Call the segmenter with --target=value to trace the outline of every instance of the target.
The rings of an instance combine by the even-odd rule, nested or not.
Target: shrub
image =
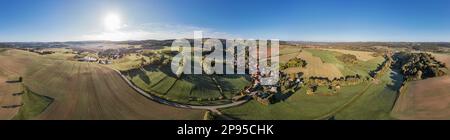
[[[355,55],[349,54],[344,54],[337,57],[340,61],[341,61],[345,63],[349,63],[353,64],[357,62],[357,57]]]

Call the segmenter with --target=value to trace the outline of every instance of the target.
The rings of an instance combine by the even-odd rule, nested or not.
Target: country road
[[[165,99],[150,94],[137,87],[130,81],[119,71],[115,69],[112,69],[116,72],[117,72],[120,76],[129,86],[142,95],[156,102],[167,105],[179,108],[194,109],[209,110],[220,115],[222,115],[222,113],[218,111],[218,109],[225,108],[227,108],[240,105],[245,103],[249,101],[250,99],[251,98],[247,98],[247,99],[222,105],[206,106],[187,105],[169,101]]]

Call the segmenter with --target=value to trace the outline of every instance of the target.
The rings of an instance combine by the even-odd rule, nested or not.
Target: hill
[[[204,111],[198,110],[190,110],[171,107],[157,103],[147,99],[136,92],[123,81],[115,71],[106,67],[92,63],[85,63],[72,61],[48,59],[33,53],[12,49],[0,53],[0,71],[4,73],[12,73],[24,76],[24,83],[32,92],[55,99],[45,111],[33,119],[201,119]]]

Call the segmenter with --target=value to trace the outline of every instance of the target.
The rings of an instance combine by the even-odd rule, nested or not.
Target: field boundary
[[[331,112],[316,118],[313,120],[322,120],[331,118],[332,116],[338,113],[349,106],[350,105],[354,102],[366,92],[367,92],[367,90],[371,87],[373,83],[372,83],[368,85],[364,88],[364,90],[363,91],[356,95],[351,98],[350,101],[347,102],[339,107],[333,111]]]
[[[364,88],[364,90],[363,91],[356,95],[351,98],[350,101],[347,102],[333,111],[322,116],[318,117],[315,119],[313,120],[321,120],[328,119],[332,117],[336,114],[343,110],[356,101],[357,101],[358,98],[365,94],[370,87],[375,83],[371,82]],[[382,72],[380,77],[385,75],[386,73],[386,71]],[[376,81],[379,78],[375,78]],[[385,83],[383,82],[382,82],[383,84]],[[393,69],[388,69],[391,70]]]

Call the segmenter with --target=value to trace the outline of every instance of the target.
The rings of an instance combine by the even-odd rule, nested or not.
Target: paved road
[[[192,109],[196,109],[209,110],[216,113],[220,115],[221,114],[223,114],[217,110],[223,108],[227,108],[240,105],[245,103],[249,101],[250,99],[251,98],[247,98],[247,99],[222,105],[207,106],[203,106],[189,105],[172,102],[164,99],[157,96],[152,95],[141,89],[137,87],[123,75],[120,71],[113,69],[113,70],[117,72],[128,85],[136,91],[147,98],[160,103],[163,104],[175,107],[181,108]]]

